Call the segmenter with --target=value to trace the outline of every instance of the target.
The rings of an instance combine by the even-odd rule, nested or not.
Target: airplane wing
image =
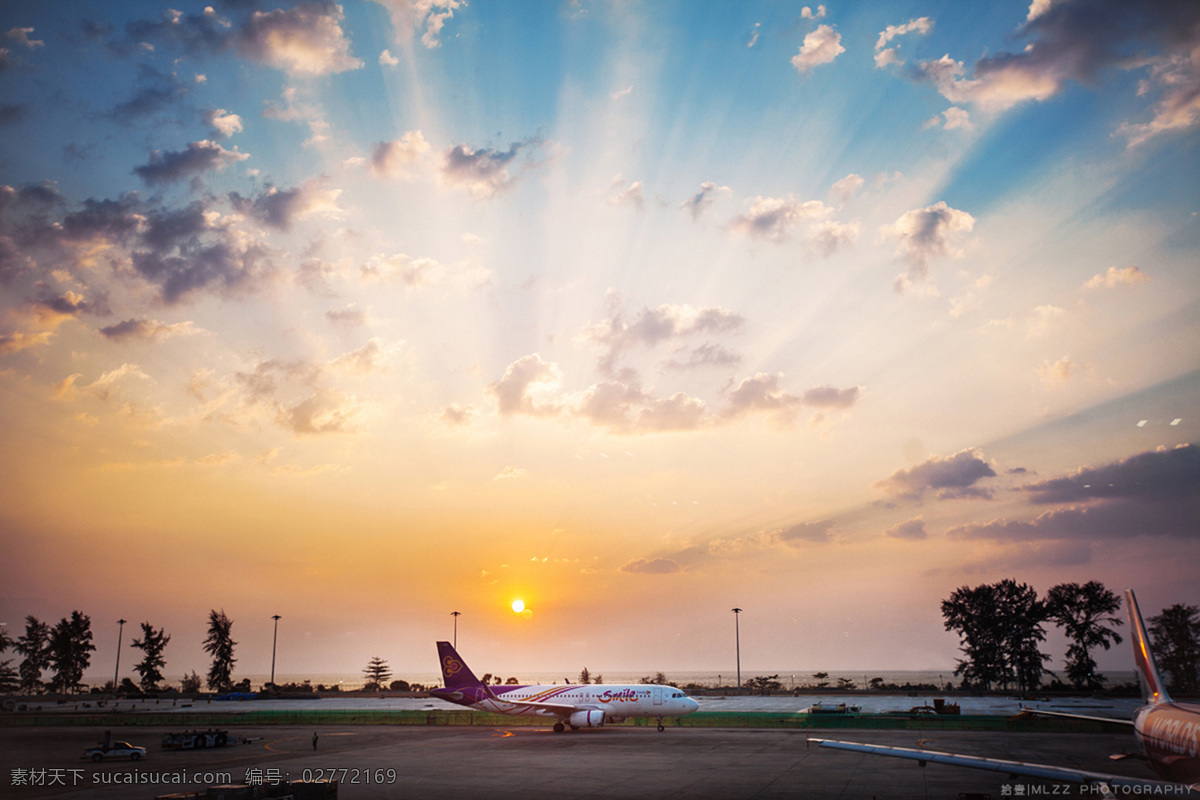
[[[1000,772],[1014,777],[1020,776],[1112,787],[1131,787],[1133,792],[1164,794],[1174,797],[1200,797],[1200,793],[1178,784],[1161,781],[1108,774],[1028,762],[1021,762],[932,751],[813,738],[809,740],[817,743],[822,747],[916,760],[923,765],[930,762]]]
[[[1026,707],[1022,706],[1020,711],[1027,714],[1048,716],[1116,724],[1130,726],[1134,726],[1133,719],[1128,720],[1117,718],[1083,715],[1076,714],[1065,712],[1058,712]]]
[[[526,707],[531,709],[546,711],[558,715],[568,715],[580,710],[590,710],[595,707],[591,705],[580,705],[515,699],[506,699],[502,697],[495,697],[496,702]]]

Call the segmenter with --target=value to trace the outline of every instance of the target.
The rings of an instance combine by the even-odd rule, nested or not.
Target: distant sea
[[[870,679],[882,677],[884,684],[905,685],[933,685],[942,687],[949,683],[956,687],[959,681],[952,671],[843,670],[828,672],[829,677],[824,680],[832,687],[837,687],[840,678],[851,680],[857,690],[867,689]],[[310,682],[312,686],[338,686],[346,692],[361,688],[366,681],[362,673],[314,675],[298,675],[280,672],[275,675],[277,684]],[[727,672],[664,672],[668,681],[682,686],[693,684],[709,687],[737,685],[737,673]],[[744,670],[741,675],[743,683],[752,677],[777,675],[785,689],[817,685],[812,671],[786,670]],[[538,672],[525,674],[500,674],[503,681],[513,676],[522,684],[578,683],[579,674]],[[644,677],[654,677],[654,673],[633,673],[627,672],[593,673],[591,678],[601,677],[606,684],[636,684]],[[396,673],[390,679],[431,686],[441,685],[441,674],[425,673]],[[1101,676],[1107,686],[1136,683],[1136,673],[1132,671],[1111,671]],[[257,690],[271,678],[266,674],[242,674],[234,672],[234,682],[249,678],[252,688]],[[169,674],[163,684],[178,686],[183,676]],[[89,675],[91,685],[101,685],[111,678],[111,674],[107,679]],[[1043,682],[1053,681],[1053,676],[1046,675]]]

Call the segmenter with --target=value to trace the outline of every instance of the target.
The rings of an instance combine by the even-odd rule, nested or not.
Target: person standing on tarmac
[[[318,739],[318,734],[314,731],[312,738],[312,748],[314,751],[317,749]]]

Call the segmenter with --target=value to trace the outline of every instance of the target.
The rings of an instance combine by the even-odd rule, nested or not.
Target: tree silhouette
[[[171,637],[164,634],[166,629],[160,629],[156,632],[148,622],[142,622],[141,626],[143,634],[141,639],[132,640],[131,647],[142,650],[144,654],[143,660],[134,667],[141,677],[140,686],[143,691],[148,692],[158,691],[157,683],[164,679],[161,670],[165,663],[162,653]]]
[[[8,659],[0,662],[0,692],[10,692],[19,687],[18,672],[10,666],[13,659]],[[0,654],[4,653],[15,644],[15,640],[10,637],[4,629],[0,627]]]
[[[49,646],[50,626],[31,615],[26,617],[26,627],[25,634],[17,639],[15,650],[25,657],[19,667],[21,689],[29,694],[42,688],[42,672],[50,667]]]
[[[82,685],[82,676],[90,664],[91,654],[96,649],[92,641],[93,637],[90,626],[90,618],[78,611],[73,611],[70,618],[63,618],[50,632],[48,639],[48,652],[49,664],[55,672],[50,686],[56,691],[66,692],[76,690]]]
[[[1194,606],[1175,604],[1156,616],[1149,618],[1149,630],[1152,640],[1151,646],[1158,664],[1167,677],[1172,689],[1182,694],[1195,695],[1200,688],[1200,609]]]
[[[186,694],[193,694],[199,692],[202,684],[201,679],[194,670],[189,674],[185,674],[181,681],[181,691]]]
[[[213,658],[207,677],[207,688],[219,691],[228,691],[232,685],[232,673],[236,660],[233,654],[236,643],[231,637],[232,622],[223,611],[210,610],[208,633],[204,642],[204,650]]]
[[[959,632],[961,639],[960,649],[966,657],[959,660],[954,674],[961,675],[966,686],[990,690],[995,683],[1007,689],[1014,681],[1020,690],[1025,691],[1038,687],[1048,656],[1040,652],[1039,645],[1046,638],[1042,623],[1048,618],[1045,603],[1038,599],[1036,591],[1011,579],[1005,579],[995,584],[984,584],[974,588],[959,587],[942,604],[945,628]]]
[[[376,656],[369,661],[363,672],[368,678],[368,682],[366,688],[381,688],[388,680],[392,676],[392,672],[386,660]]]
[[[1123,638],[1111,627],[1122,625],[1123,620],[1113,614],[1121,609],[1121,599],[1097,581],[1091,581],[1081,586],[1076,583],[1067,583],[1052,587],[1047,594],[1046,602],[1049,618],[1062,626],[1071,643],[1066,654],[1066,672],[1075,687],[1093,690],[1102,688],[1102,682],[1095,673],[1096,664],[1090,655],[1091,648],[1099,646],[1108,651],[1112,644],[1120,644]]]
[[[779,674],[768,676],[757,676],[746,680],[744,685],[751,694],[757,693],[765,696],[782,689],[782,683],[778,680]]]
[[[51,627],[31,615],[26,617],[26,627],[25,634],[17,639],[16,646],[17,652],[25,656],[19,667],[21,690],[30,693],[42,689],[42,672],[50,667],[49,642]]]

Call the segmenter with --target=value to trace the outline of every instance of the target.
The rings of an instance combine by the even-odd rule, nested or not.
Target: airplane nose
[[[687,713],[695,712],[700,707],[697,701],[691,698],[686,698],[686,703]]]

